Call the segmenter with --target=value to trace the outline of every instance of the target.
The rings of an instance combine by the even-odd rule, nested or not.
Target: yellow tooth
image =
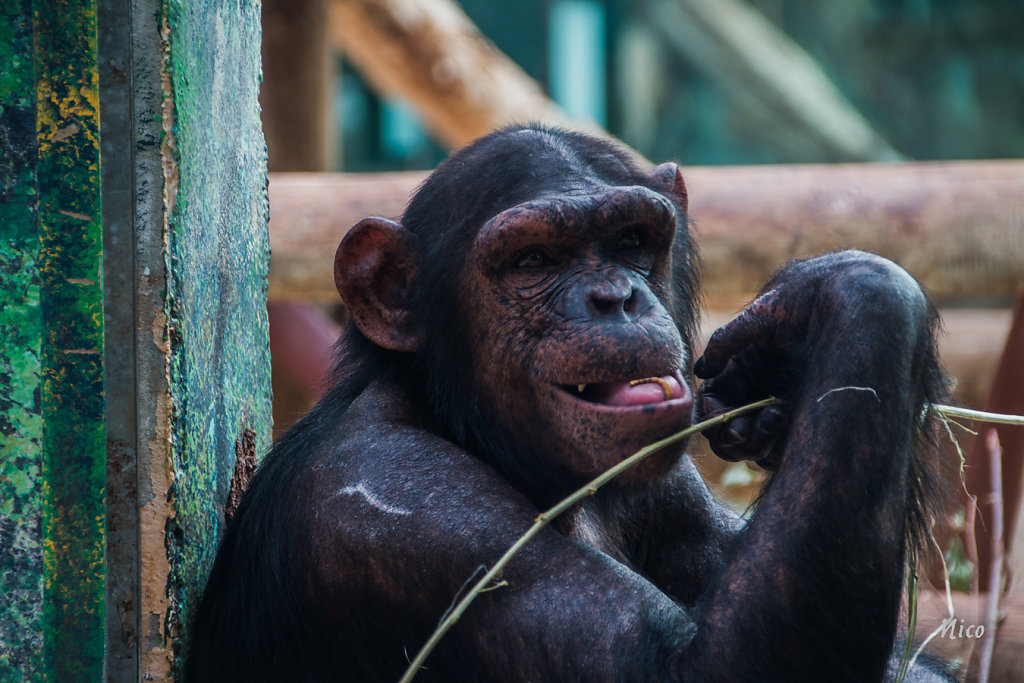
[[[580,384],[577,386],[578,392],[582,393],[584,389],[585,389],[587,385],[585,384]]]
[[[645,383],[657,383],[662,389],[666,401],[672,400],[672,388],[669,382],[659,377],[650,377],[648,378],[636,379],[629,382],[630,387]]]

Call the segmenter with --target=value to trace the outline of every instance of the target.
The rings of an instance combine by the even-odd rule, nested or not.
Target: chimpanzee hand
[[[758,298],[737,318],[715,331],[695,368],[695,375],[705,380],[695,396],[698,421],[772,395],[786,402],[747,414],[704,432],[716,455],[730,461],[751,460],[771,471],[778,468],[795,404],[804,391],[822,391],[822,381],[835,376],[834,386],[841,386],[839,368],[856,363],[869,363],[876,353],[899,353],[882,334],[873,334],[887,316],[915,315],[913,301],[921,298],[918,286],[906,273],[887,260],[865,252],[848,251],[792,263],[775,276]],[[813,370],[815,387],[808,387],[807,376]],[[834,341],[858,340],[852,352],[846,343]],[[865,337],[876,342],[859,343]]]

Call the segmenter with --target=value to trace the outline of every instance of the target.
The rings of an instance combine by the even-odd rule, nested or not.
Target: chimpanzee
[[[500,129],[452,155],[419,188],[400,221],[366,218],[347,233],[336,254],[335,280],[351,318],[338,346],[337,369],[320,404],[274,445],[229,524],[192,631],[187,681],[395,681],[472,577],[495,562],[547,507],[643,446],[706,417],[772,394],[785,401],[707,433],[716,452],[729,460],[754,460],[773,473],[748,523],[714,500],[681,445],[644,461],[542,531],[506,568],[498,585],[478,598],[416,674],[423,681],[876,681],[891,671],[908,540],[926,524],[939,475],[930,464],[928,407],[945,389],[935,350],[936,315],[913,278],[884,258],[861,252],[836,253],[787,265],[739,317],[715,333],[694,370],[693,346],[699,306],[699,261],[687,215],[687,192],[678,167],[670,162],[644,171],[641,159],[618,143],[539,125]],[[694,372],[705,381],[694,394]]]

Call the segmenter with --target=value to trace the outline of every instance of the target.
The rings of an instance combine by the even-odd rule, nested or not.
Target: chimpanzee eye
[[[544,251],[538,248],[532,248],[522,252],[515,257],[514,264],[514,268],[539,268],[548,266],[553,264],[554,262]]]
[[[625,230],[619,238],[614,247],[615,251],[623,251],[639,249],[644,246],[644,238],[641,229],[637,227],[632,227]]]

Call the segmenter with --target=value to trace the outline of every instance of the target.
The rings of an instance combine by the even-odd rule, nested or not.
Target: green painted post
[[[0,679],[77,681],[101,679],[104,665],[105,491],[106,452],[104,426],[102,268],[99,169],[99,134],[96,11],[93,2],[64,3],[20,1],[3,7],[0,67],[0,138],[4,147],[0,169],[0,262],[0,290],[4,299],[0,336],[0,547],[6,548],[0,555]]]
[[[260,8],[258,0],[9,0],[0,4],[0,681],[172,680],[187,650],[187,629],[223,527],[229,489],[245,480],[270,441],[270,371],[266,310],[266,280],[268,264],[266,159],[257,100],[260,72]]]

